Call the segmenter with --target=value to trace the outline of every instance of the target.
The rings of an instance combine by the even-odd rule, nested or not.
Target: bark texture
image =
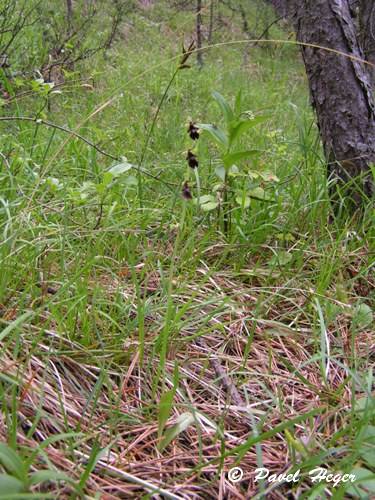
[[[67,19],[68,33],[70,33],[72,28],[73,7],[73,5],[72,0],[66,0],[67,15]]]
[[[196,7],[196,27],[197,49],[197,63],[199,68],[202,68],[203,64],[203,57],[201,47],[202,49],[202,17],[201,13],[202,9],[202,2],[201,0],[197,0]]]
[[[331,181],[331,194],[334,205],[337,200],[338,187],[348,186],[343,193],[347,200],[352,200],[356,207],[361,205],[364,196],[371,198],[375,192],[369,164],[375,163],[375,110],[368,66],[360,62],[364,55],[359,43],[355,22],[352,16],[349,0],[286,0],[288,16],[292,18],[296,28],[298,41],[305,43],[329,48],[353,57],[346,57],[337,53],[313,47],[305,46],[301,48],[309,83],[312,104],[316,111],[319,129],[328,165],[328,176]],[[362,175],[361,184],[351,182]]]
[[[371,79],[372,87],[375,88],[375,0],[360,0],[358,7],[359,25],[359,36],[366,60],[372,64],[373,66],[369,68]]]
[[[290,5],[288,4],[288,0],[266,0],[267,3],[272,5],[279,15],[281,17],[287,17],[290,15],[289,11]]]
[[[214,17],[214,0],[212,0],[210,1],[209,12],[209,27],[207,40],[209,45],[211,44],[212,40],[213,33]]]

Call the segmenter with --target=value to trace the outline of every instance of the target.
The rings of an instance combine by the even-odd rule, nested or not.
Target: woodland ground
[[[0,498],[247,498],[370,498],[375,490],[375,405],[373,394],[374,335],[371,309],[374,304],[372,207],[361,218],[330,220],[324,161],[308,96],[306,79],[297,49],[291,44],[276,43],[247,48],[245,43],[222,45],[226,41],[243,40],[240,22],[223,10],[223,25],[213,33],[216,46],[204,52],[204,66],[200,71],[191,55],[191,68],[179,71],[159,105],[181,55],[182,40],[187,44],[195,27],[193,12],[175,12],[161,1],[129,15],[112,50],[94,57],[67,78],[39,117],[77,132],[121,161],[113,160],[76,137],[46,125],[14,120],[2,123],[1,214],[1,375],[1,439],[9,447],[0,449],[0,459],[9,476],[0,478]],[[222,115],[211,93],[217,90],[232,106],[241,88],[241,111],[268,118],[249,130],[241,140],[242,149],[261,149],[261,154],[242,161],[235,183],[246,199],[249,193],[263,193],[233,207],[230,230],[225,236],[218,210],[206,210],[180,195],[185,180],[196,198],[199,180],[201,194],[217,197],[212,190],[220,181],[214,170],[220,165],[218,150],[204,133],[194,145],[186,132],[189,121],[222,125]],[[44,106],[45,96],[34,93],[18,99],[2,111],[2,116],[34,116]],[[274,473],[300,470],[300,480],[293,484],[254,482],[255,467],[266,467]],[[312,483],[309,472],[320,465],[332,472],[356,474],[357,483]],[[193,148],[199,159],[198,176],[187,166],[186,151]],[[240,482],[230,482],[227,472],[239,465],[245,474]],[[271,37],[287,39],[288,34],[273,26]],[[21,483],[30,493],[10,495]]]

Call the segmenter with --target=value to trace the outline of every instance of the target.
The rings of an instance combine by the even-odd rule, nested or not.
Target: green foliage
[[[159,448],[162,451],[177,437],[191,426],[195,421],[194,417],[190,412],[185,412],[178,416],[177,420],[173,425],[166,430],[163,438],[160,443]]]
[[[180,56],[182,28],[188,39],[195,26],[195,13],[182,8],[174,12],[169,1],[138,5],[122,24],[115,46],[63,71],[64,83],[54,86],[35,71],[47,58],[55,36],[65,24],[65,2],[52,2],[54,13],[41,2],[40,23],[28,26],[10,57],[11,68],[1,73],[2,91],[1,118],[12,116],[18,120],[0,122],[0,343],[0,392],[3,440],[0,491],[12,494],[84,497],[107,494],[110,486],[124,496],[131,481],[143,490],[129,489],[131,496],[151,495],[164,480],[166,488],[193,488],[201,497],[217,491],[222,467],[242,456],[260,464],[277,450],[290,468],[308,470],[318,465],[349,473],[359,470],[358,483],[344,490],[312,485],[305,476],[293,491],[277,485],[259,495],[320,497],[372,496],[374,409],[371,340],[373,313],[373,207],[369,206],[361,223],[356,220],[327,222],[330,209],[323,157],[300,62],[293,45],[275,45],[271,51],[252,46],[250,62],[245,63],[244,44],[223,45],[233,36],[222,27],[213,33],[218,46],[206,51],[203,70],[183,69],[168,87]],[[194,150],[200,163],[187,177],[193,201],[181,198],[181,178],[185,170],[186,130],[181,126],[193,117],[202,123],[202,136]],[[93,49],[109,27],[108,10],[113,2],[90,2],[104,7],[81,47]],[[216,359],[246,402],[244,412],[228,400],[222,377],[215,373],[211,362]],[[174,474],[161,474],[158,459],[174,467],[175,449],[179,453]],[[67,54],[80,54],[78,39],[66,43]],[[254,3],[244,3],[249,20],[255,19]],[[77,17],[84,16],[81,2],[74,2]],[[232,20],[232,13],[221,3],[222,15]],[[247,496],[246,483],[237,485],[240,495]],[[174,360],[179,360],[180,375],[173,374]],[[51,15],[51,24],[44,33],[45,17]],[[275,38],[287,36],[275,25]],[[144,185],[141,197],[137,188],[139,177]],[[42,119],[67,130],[45,126]],[[252,432],[243,438],[249,421]],[[83,139],[110,155],[102,154]],[[207,348],[196,340],[207,339]],[[235,96],[234,103],[221,96]],[[146,470],[142,458],[150,458]]]
[[[268,116],[254,116],[251,112],[241,111],[241,91],[237,95],[235,101],[235,109],[233,109],[224,97],[219,93],[215,91],[212,96],[222,113],[223,119],[223,128],[218,127],[214,124],[200,123],[196,125],[201,130],[207,132],[218,148],[219,156],[219,164],[215,169],[215,173],[221,182],[214,186],[215,195],[207,195],[199,197],[198,202],[203,210],[208,211],[220,208],[218,216],[222,218],[224,233],[228,236],[231,229],[231,221],[234,220],[236,224],[241,225],[241,220],[248,215],[252,199],[263,201],[272,201],[273,197],[267,193],[262,185],[269,184],[272,188],[272,182],[278,181],[277,176],[264,174],[253,169],[243,161],[262,155],[263,151],[257,149],[241,150],[238,143],[245,138],[245,134],[251,129],[269,118]]]
[[[0,498],[10,498],[6,496],[12,494],[29,492],[31,487],[42,484],[42,483],[63,481],[74,484],[70,477],[64,473],[49,469],[45,469],[34,472],[29,472],[30,463],[19,455],[11,448],[4,443],[0,443],[0,463],[8,473],[0,473]]]
[[[173,376],[173,385],[172,389],[166,391],[161,395],[158,407],[158,434],[159,438],[161,437],[166,423],[170,415],[171,411],[173,407],[173,400],[178,386],[179,380],[179,372],[177,362],[175,365]]]
[[[360,303],[355,306],[352,317],[352,328],[355,330],[363,330],[373,325],[373,311],[371,307],[365,303]]]
[[[27,87],[29,82],[32,89],[42,95],[47,95],[55,79],[64,80],[75,75],[74,67],[78,61],[83,61],[104,50],[108,50],[113,42],[122,19],[134,8],[134,2],[130,0],[123,0],[92,2],[84,0],[77,0],[72,3],[72,15],[68,21],[66,2],[52,0],[47,3],[36,0],[21,1],[15,0],[0,0],[0,20],[1,24],[0,51],[1,57],[6,59],[5,63],[1,64],[0,81],[4,84],[9,77],[18,79],[18,86],[21,82]]]

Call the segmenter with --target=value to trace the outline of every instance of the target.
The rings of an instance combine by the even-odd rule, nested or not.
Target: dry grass
[[[40,121],[10,124],[9,132],[1,135],[5,165],[0,174],[1,190],[0,297],[0,364],[0,454],[4,443],[35,471],[65,472],[71,480],[46,480],[25,490],[34,492],[33,498],[69,499],[162,498],[204,500],[329,498],[336,493],[330,484],[313,485],[307,473],[316,466],[349,473],[358,466],[374,471],[362,453],[365,431],[375,424],[372,402],[361,412],[355,403],[372,396],[375,340],[371,326],[353,328],[353,309],[359,304],[373,305],[374,278],[371,274],[370,209],[362,222],[337,220],[326,226],[330,209],[325,168],[308,99],[305,72],[292,44],[246,50],[244,44],[224,46],[222,42],[243,39],[243,20],[221,3],[213,41],[218,46],[204,52],[204,70],[185,69],[169,89],[168,83],[182,45],[195,29],[195,13],[166,2],[142,1],[136,13],[124,19],[119,43],[104,59],[92,60],[81,72],[90,74],[90,93],[61,86],[62,94],[49,95],[51,110],[45,108],[45,97],[28,93],[28,98],[3,107],[7,114],[43,117],[78,131],[117,158],[125,155],[152,177],[137,177],[134,168],[105,184],[111,161],[57,129],[44,129]],[[240,193],[259,185],[271,190],[273,202],[252,201],[249,208],[234,208],[231,233],[223,237],[219,212],[203,212],[199,206],[181,198],[181,188],[187,179],[195,198],[198,194],[197,179],[185,162],[186,152],[192,145],[185,128],[190,119],[224,126],[210,94],[217,89],[232,103],[241,88],[244,108],[254,114],[270,112],[270,119],[243,138],[243,147],[264,150],[264,155],[246,165],[235,183]],[[217,195],[215,167],[221,165],[219,151],[202,136],[197,148],[201,191]],[[298,484],[255,484],[253,471],[262,465],[277,474],[302,469]],[[194,421],[163,448],[160,444],[182,415],[191,414]],[[248,17],[257,33],[260,10],[249,2]],[[238,464],[245,474],[239,483],[230,482],[227,472]],[[174,390],[165,427],[161,424],[165,395]],[[262,171],[276,173],[281,182],[269,185],[258,178]],[[0,499],[4,471],[14,476],[0,456]],[[291,260],[273,265],[272,258],[284,252]],[[290,36],[273,25],[271,39]],[[20,322],[25,310],[31,315]]]
[[[269,291],[285,298],[275,306],[270,301],[265,317],[254,316],[254,307],[262,287],[247,285],[222,271],[204,278],[199,284],[199,276],[207,275],[207,268],[201,267],[195,284],[187,285],[184,293],[175,294],[174,300],[182,304],[194,297],[189,309],[192,316],[174,336],[170,344],[164,379],[166,388],[171,388],[175,361],[179,367],[179,383],[168,425],[173,424],[179,415],[187,411],[194,413],[195,422],[162,452],[158,451],[158,433],[157,414],[160,392],[153,389],[153,380],[157,371],[158,359],[153,350],[160,324],[158,317],[147,317],[145,364],[139,365],[138,340],[128,339],[123,345],[123,352],[116,352],[117,358],[127,363],[110,361],[110,351],[90,353],[87,349],[52,330],[40,332],[40,326],[23,325],[22,350],[16,358],[9,349],[1,357],[1,371],[20,385],[17,406],[17,442],[33,450],[57,434],[76,432],[78,436],[59,439],[44,446],[32,468],[44,468],[47,458],[59,470],[63,470],[78,481],[84,470],[95,443],[108,450],[98,461],[85,486],[88,497],[100,493],[102,498],[140,498],[145,491],[166,490],[165,497],[190,499],[199,498],[253,498],[258,490],[254,482],[254,470],[260,464],[256,446],[251,446],[239,463],[245,474],[240,486],[231,483],[225,474],[234,464],[235,457],[229,456],[219,463],[224,450],[227,455],[255,435],[255,423],[265,432],[288,420],[317,409],[317,414],[294,426],[294,435],[310,454],[323,448],[328,439],[344,425],[351,403],[353,379],[347,374],[354,354],[358,359],[373,359],[375,352],[374,337],[371,331],[364,331],[355,339],[355,353],[351,352],[348,317],[341,315],[338,328],[329,329],[328,336],[333,356],[326,383],[322,375],[312,328],[305,317],[289,326],[286,318],[299,317],[306,296],[297,289],[275,288]],[[278,432],[261,442],[261,464],[277,474],[290,469],[291,463],[299,459],[285,432]],[[126,300],[135,296],[135,291],[127,281],[119,277],[118,281],[105,280],[108,294],[120,291]],[[47,491],[59,498],[72,498],[70,487],[49,485]],[[267,494],[270,499],[286,498],[288,487],[280,486]],[[293,495],[297,499],[309,486],[308,479],[301,482]],[[1,426],[2,439],[6,440],[7,424],[3,419]],[[203,329],[203,320],[211,316]],[[35,337],[40,339],[35,350]],[[92,355],[93,365],[86,360]],[[356,397],[364,395],[358,389]]]

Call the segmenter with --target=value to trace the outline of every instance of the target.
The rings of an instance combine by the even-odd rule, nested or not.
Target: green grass
[[[193,13],[179,12],[173,18],[163,1],[157,7],[135,13],[124,26],[123,35],[106,57],[98,55],[70,76],[39,117],[75,131],[115,157],[124,157],[154,177],[142,175],[141,200],[136,167],[106,185],[105,171],[117,163],[80,140],[54,128],[23,121],[2,121],[1,144],[0,200],[2,240],[0,245],[1,361],[0,387],[2,416],[1,437],[10,447],[0,451],[2,469],[37,498],[145,498],[161,487],[166,498],[214,498],[237,490],[243,498],[347,498],[369,498],[374,491],[374,416],[373,381],[374,341],[371,311],[374,304],[372,207],[366,209],[363,219],[328,221],[330,209],[324,163],[298,50],[288,45],[250,49],[247,64],[243,64],[244,44],[214,47],[204,53],[205,66],[199,72],[191,56],[191,69],[179,71],[159,111],[148,145],[146,137],[180,56],[183,33],[190,34],[194,24]],[[186,132],[188,121],[221,123],[220,113],[211,95],[215,89],[232,103],[241,87],[244,110],[271,115],[269,119],[246,134],[242,146],[265,151],[248,165],[252,172],[271,171],[280,181],[264,185],[274,194],[272,203],[253,200],[248,209],[235,209],[230,235],[224,235],[215,212],[204,212],[181,196],[182,183],[187,179],[196,197],[196,180],[186,163],[186,150],[193,146]],[[210,192],[217,179],[218,151],[203,134],[196,147],[202,193]],[[253,484],[255,468],[264,466],[276,473],[301,469],[301,480],[295,484]],[[319,465],[335,472],[357,473],[357,485],[312,483],[308,472]],[[34,116],[44,106],[44,97],[33,94],[3,108],[2,116]],[[243,481],[232,485],[224,475],[235,463],[243,467]],[[244,38],[233,19],[233,32],[217,31],[215,42]],[[0,498],[10,498],[10,487],[0,475]],[[30,483],[33,472],[50,469],[36,486]],[[13,449],[23,464],[22,475],[14,457]],[[275,27],[274,38],[286,36]]]

